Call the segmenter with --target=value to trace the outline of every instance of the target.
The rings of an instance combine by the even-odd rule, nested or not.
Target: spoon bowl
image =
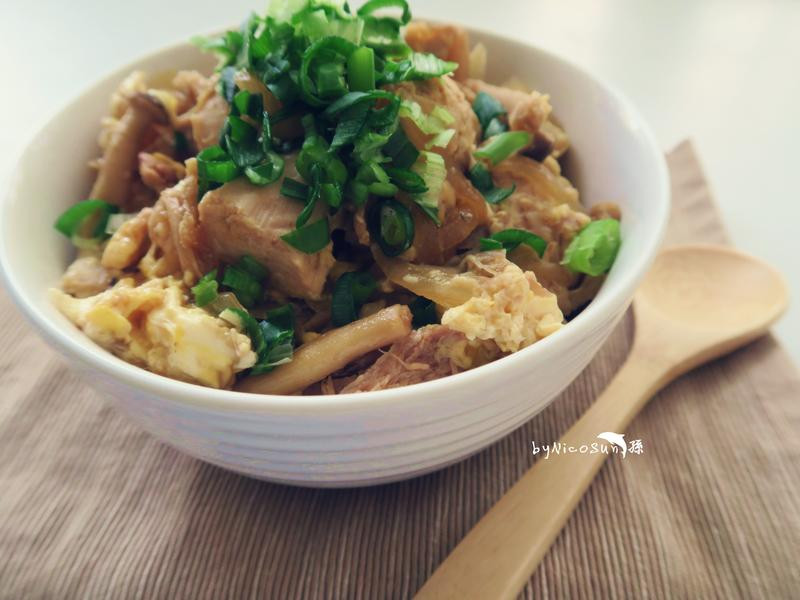
[[[642,355],[668,368],[667,381],[707,361],[730,352],[762,335],[788,307],[788,288],[781,274],[771,266],[756,258],[731,248],[707,245],[691,245],[664,250],[657,258],[635,296],[634,307],[636,330],[632,355]]]

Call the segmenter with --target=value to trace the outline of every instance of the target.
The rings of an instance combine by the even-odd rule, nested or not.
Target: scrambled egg
[[[94,296],[81,299],[75,298],[57,289],[51,289],[50,294],[56,307],[94,341],[123,359],[169,377],[219,388],[232,384],[235,373],[250,367],[257,361],[249,338],[219,319],[196,307],[186,305],[185,294],[179,282],[171,277],[151,280],[137,287],[132,279],[123,279],[114,287]]]
[[[563,317],[554,294],[539,284],[534,273],[522,271],[517,265],[506,260],[502,251],[478,254],[468,259],[470,272],[456,277],[477,281],[477,293],[464,303],[445,310],[440,323],[465,334],[469,340],[494,340],[503,352],[513,352],[525,347],[550,334],[562,327]]]

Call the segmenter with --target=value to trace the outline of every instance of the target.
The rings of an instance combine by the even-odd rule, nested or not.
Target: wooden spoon
[[[700,245],[672,248],[661,253],[634,298],[635,336],[629,357],[603,394],[561,438],[561,443],[577,447],[597,441],[596,435],[603,432],[622,432],[655,393],[677,377],[706,362],[730,352],[761,336],[788,306],[788,290],[780,274],[762,261],[731,249]],[[419,599],[513,599],[529,579],[604,462],[607,454],[552,454],[548,460],[541,459],[492,507],[435,572],[415,597]]]

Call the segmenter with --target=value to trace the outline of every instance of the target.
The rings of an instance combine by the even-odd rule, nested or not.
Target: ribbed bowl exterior
[[[488,378],[478,388],[471,382],[469,393],[457,384],[440,395],[418,395],[412,386],[407,388],[408,398],[395,408],[376,403],[358,410],[319,414],[308,413],[301,418],[261,411],[220,411],[188,405],[126,385],[112,378],[98,377],[96,372],[86,373],[86,379],[116,401],[123,411],[153,435],[180,450],[201,460],[253,477],[279,482],[319,487],[372,485],[394,481],[429,472],[460,460],[480,450],[514,430],[546,407],[585,367],[608,336],[623,312],[619,312],[595,329],[576,346],[548,354],[517,376],[499,385],[495,378]]]

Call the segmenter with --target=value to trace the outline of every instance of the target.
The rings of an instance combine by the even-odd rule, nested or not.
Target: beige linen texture
[[[0,598],[410,598],[469,529],[532,463],[531,441],[552,442],[584,411],[613,375],[626,355],[633,325],[628,316],[588,368],[545,412],[485,451],[441,472],[398,484],[354,490],[311,490],[268,484],[229,473],[182,455],[142,432],[76,376],[43,344],[0,290]],[[612,456],[522,594],[528,598],[791,598],[800,593],[800,385],[796,369],[772,337],[766,339],[680,379],[660,394],[633,423],[625,437],[644,440],[644,455]],[[690,143],[684,143],[668,155],[673,183],[674,213],[667,243],[728,242]]]

